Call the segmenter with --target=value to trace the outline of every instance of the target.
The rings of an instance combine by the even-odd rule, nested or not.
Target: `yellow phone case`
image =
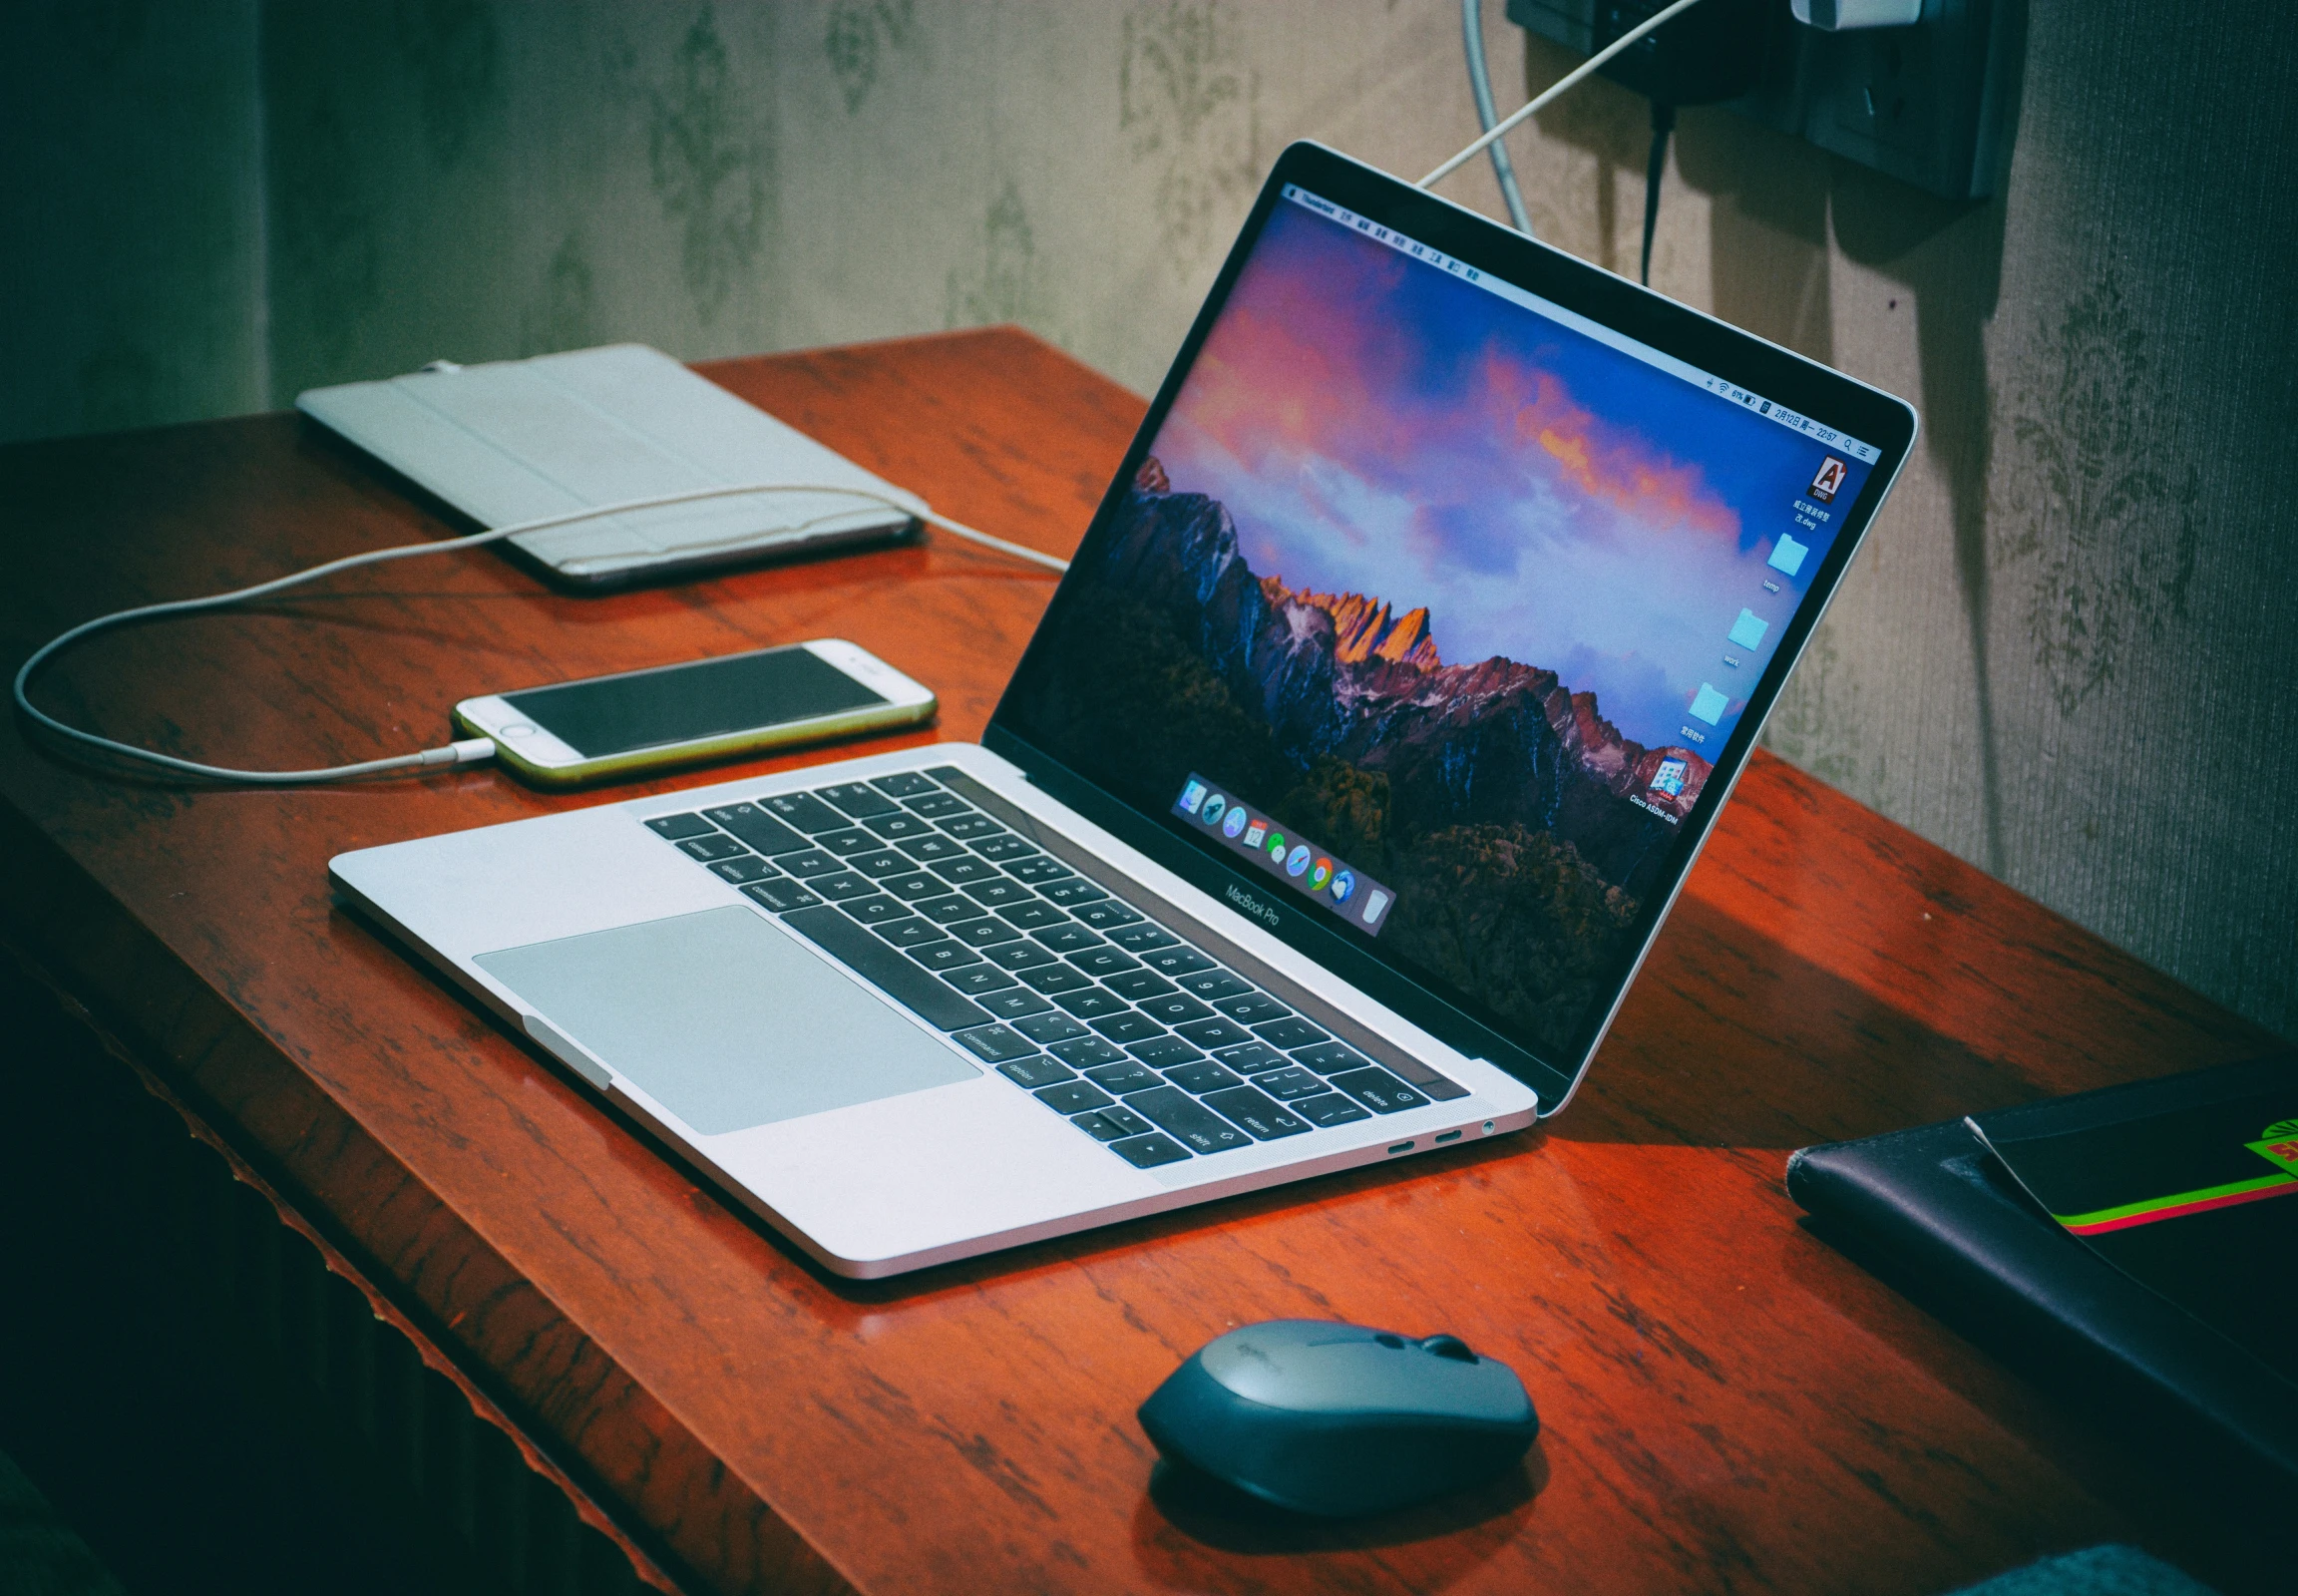
[[[521,757],[516,745],[495,737],[466,718],[459,705],[454,714],[455,723],[468,736],[489,736],[496,744],[499,761],[533,784],[548,788],[568,788],[770,750],[895,729],[929,721],[938,711],[938,697],[920,704],[868,706],[839,714],[590,759],[571,766],[541,766]]]

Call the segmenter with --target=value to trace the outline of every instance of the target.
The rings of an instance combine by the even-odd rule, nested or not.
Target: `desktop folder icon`
[[[1768,629],[1768,622],[1757,616],[1750,610],[1743,607],[1727,634],[1728,640],[1737,646],[1751,650],[1759,646]]]
[[[1808,551],[1808,546],[1800,543],[1783,532],[1778,539],[1773,553],[1767,562],[1768,566],[1792,577],[1798,573]]]

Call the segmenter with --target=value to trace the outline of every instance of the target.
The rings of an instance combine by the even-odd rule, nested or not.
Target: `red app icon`
[[[1829,456],[1816,473],[1808,491],[1809,497],[1821,503],[1830,502],[1842,488],[1847,474],[1847,466],[1845,460]]]

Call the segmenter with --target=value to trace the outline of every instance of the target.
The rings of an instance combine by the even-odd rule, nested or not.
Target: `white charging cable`
[[[1642,39],[1697,4],[1701,0],[1679,0],[1634,27],[1547,89],[1420,180],[1414,187],[1425,190],[1453,172]]]
[[[1482,19],[1484,0],[1462,0],[1463,35],[1467,74],[1480,128],[1492,130],[1497,118],[1484,51]],[[1504,142],[1496,142],[1487,148],[1503,200],[1515,228],[1530,237],[1534,230]]]
[[[616,514],[706,500],[775,492],[837,495],[891,507],[962,539],[1057,572],[1066,571],[1068,562],[952,521],[922,505],[848,485],[760,483],[712,487],[625,501],[527,521],[457,538],[394,547],[346,557],[297,573],[224,594],[144,605],[100,616],[68,629],[35,651],[17,671],[12,685],[16,707],[35,724],[58,737],[110,755],[209,779],[265,785],[314,784],[382,773],[476,763],[493,757],[496,745],[488,738],[465,739],[419,752],[337,766],[295,771],[250,771],[204,764],[114,740],[69,725],[33,705],[27,689],[35,672],[67,646],[98,631],[136,621],[209,610],[261,598],[337,573],[399,560],[466,550],[527,534]],[[712,541],[676,546],[687,551],[712,547]],[[715,542],[739,542],[755,534]],[[827,515],[801,525],[837,518]]]

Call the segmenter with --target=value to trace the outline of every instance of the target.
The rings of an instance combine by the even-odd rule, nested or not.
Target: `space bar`
[[[941,1029],[953,1030],[987,1022],[991,1016],[837,910],[826,906],[783,915],[780,922],[808,938],[896,1000]]]

